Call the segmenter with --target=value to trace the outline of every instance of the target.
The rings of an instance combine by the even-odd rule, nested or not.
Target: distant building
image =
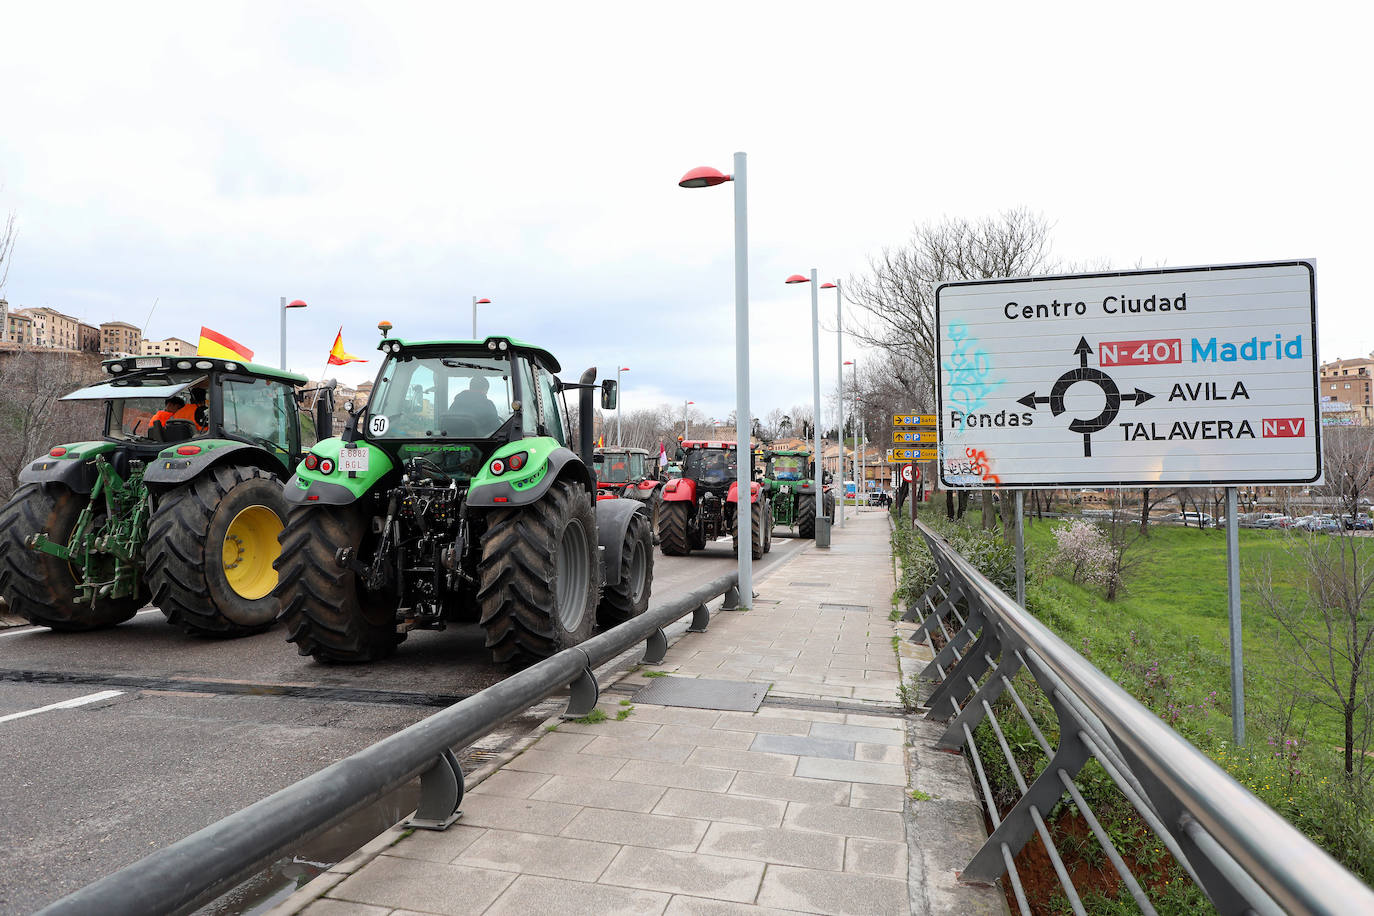
[[[7,343],[20,347],[36,347],[34,321],[20,310],[8,312],[6,319],[5,338]]]
[[[101,340],[100,345],[100,352],[110,357],[122,357],[139,355],[141,350],[142,337],[140,328],[121,321],[105,322],[100,325]]]
[[[85,352],[100,353],[101,336],[100,329],[95,326],[82,322],[78,324],[79,349]]]
[[[172,337],[162,340],[142,340],[140,355],[149,356],[194,356],[197,351],[197,345],[176,337]]]
[[[23,310],[34,321],[35,335],[35,346],[46,348],[76,350],[80,349],[79,320],[47,307],[36,307]]]
[[[7,300],[0,296],[0,344],[9,341],[8,332],[8,322],[9,306]]]
[[[1353,358],[1337,360],[1321,365],[1319,375],[1319,390],[1323,425],[1369,425],[1374,411],[1374,358]]]

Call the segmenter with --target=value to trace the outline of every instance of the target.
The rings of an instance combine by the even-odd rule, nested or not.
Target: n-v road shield
[[[945,487],[1012,487],[1210,485],[1319,482],[1321,478],[1321,432],[1317,384],[1315,265],[1310,259],[1295,261],[942,284],[936,291],[940,476]]]

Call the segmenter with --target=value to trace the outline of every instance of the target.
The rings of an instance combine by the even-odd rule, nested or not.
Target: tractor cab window
[[[685,467],[685,475],[709,484],[725,483],[735,476],[735,463],[726,451],[718,449],[694,449],[688,451]]]
[[[593,457],[594,463],[597,473],[597,479],[604,482],[615,483],[624,483],[630,479],[630,470],[626,453],[604,453]]]
[[[772,460],[773,478],[779,480],[804,480],[806,460],[803,456],[774,456]]]
[[[538,373],[539,399],[542,410],[542,420],[547,434],[567,446],[566,428],[559,409],[559,399],[553,385],[553,376],[546,370],[541,367]]]
[[[419,357],[403,354],[391,359],[385,367],[371,397],[365,429],[368,437],[373,439],[490,438],[512,414],[511,364],[509,360],[484,356]]]
[[[538,436],[539,415],[537,404],[538,397],[536,391],[533,369],[528,359],[524,357],[517,357],[517,364],[520,376],[521,416],[521,434],[526,437]]]
[[[286,386],[261,379],[231,379],[224,379],[222,387],[223,431],[225,435],[253,442],[285,458],[298,451],[294,419],[295,405],[293,392]]]
[[[113,439],[128,440],[148,437],[152,416],[165,409],[164,399],[146,398],[130,398],[128,399],[110,400],[106,436]]]
[[[644,455],[637,453],[631,453],[629,456],[629,472],[631,477],[635,479],[643,479],[645,476],[645,468]]]

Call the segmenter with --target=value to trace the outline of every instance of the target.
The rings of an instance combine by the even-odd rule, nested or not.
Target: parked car
[[[1214,522],[1213,517],[1206,513],[1192,512],[1184,512],[1181,517],[1181,521],[1185,526],[1198,527],[1211,527]]]
[[[1342,517],[1342,524],[1348,530],[1374,530],[1374,520],[1367,515],[1363,514],[1351,515],[1347,514]]]

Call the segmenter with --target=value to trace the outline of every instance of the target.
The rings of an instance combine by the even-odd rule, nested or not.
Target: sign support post
[[[1242,623],[1241,618],[1237,488],[1229,485],[1226,489],[1226,528],[1228,587],[1228,613],[1229,627],[1233,733],[1234,744],[1238,747],[1245,746]]]
[[[1023,519],[1024,503],[1024,490],[1018,489],[1015,493],[1015,562],[1017,602],[1024,609],[1026,600],[1025,587],[1025,552]]]

